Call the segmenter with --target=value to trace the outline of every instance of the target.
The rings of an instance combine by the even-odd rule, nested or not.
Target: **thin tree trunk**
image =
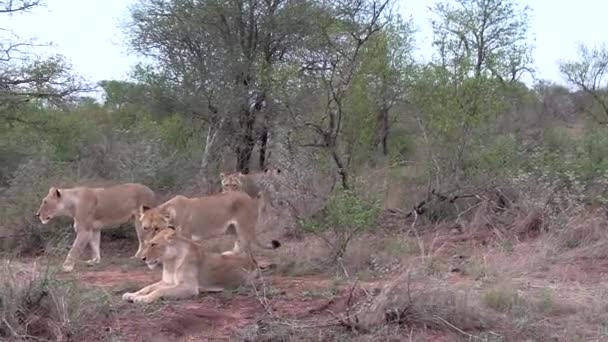
[[[376,129],[375,131],[373,143],[374,143],[374,149],[381,148],[381,151],[384,156],[388,156],[388,149],[387,142],[389,131],[389,108],[383,105],[379,111],[377,115]]]
[[[259,139],[260,146],[259,151],[259,159],[258,164],[260,170],[264,170],[266,167],[266,157],[268,146],[268,135],[269,137],[268,127],[266,123],[262,129],[262,132]]]
[[[341,179],[342,186],[344,190],[349,190],[350,188],[349,184],[348,173],[344,166],[344,164],[341,159],[335,147],[332,150],[332,156],[336,165],[338,168],[338,174],[340,175]]]
[[[204,192],[208,194],[214,193],[218,189],[219,179],[216,180],[217,177],[213,177],[217,172],[219,168],[219,157],[221,153],[220,149],[219,151],[221,130],[223,128],[225,119],[221,119],[219,123],[215,125],[210,125],[208,129],[205,145],[201,162],[200,172],[200,176]]]
[[[252,154],[255,143],[254,134],[255,114],[247,109],[241,110],[241,129],[239,143],[236,148],[237,160],[236,171],[241,172],[245,174],[249,173]]]

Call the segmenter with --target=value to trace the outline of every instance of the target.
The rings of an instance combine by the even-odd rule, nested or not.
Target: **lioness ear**
[[[170,222],[175,216],[175,209],[171,208],[167,208],[162,214],[164,219],[166,222]]]
[[[151,209],[150,207],[145,205],[141,205],[140,208],[140,213],[142,213],[142,214],[147,211]]]
[[[49,191],[49,193],[50,193],[54,196],[58,198],[62,197],[61,196],[61,194],[60,190],[54,187],[51,187]]]
[[[172,243],[175,241],[175,237],[176,235],[175,231],[172,231],[172,232],[166,235],[165,238],[166,241],[171,244]]]

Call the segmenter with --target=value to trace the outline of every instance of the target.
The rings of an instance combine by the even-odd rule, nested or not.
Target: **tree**
[[[483,75],[496,77],[501,81],[516,81],[523,73],[532,71],[531,66],[531,48],[528,42],[528,33],[530,25],[529,13],[531,9],[527,5],[520,10],[512,0],[456,0],[456,8],[447,2],[440,2],[430,9],[438,18],[431,21],[435,36],[434,46],[438,49],[442,65],[452,67],[455,72],[458,68],[460,76],[471,76],[477,79]]]
[[[430,157],[437,173],[447,163],[449,176],[456,180],[462,177],[467,146],[473,141],[476,130],[481,124],[498,113],[504,113],[510,104],[506,95],[510,89],[519,87],[518,80],[524,72],[531,72],[531,47],[528,42],[529,16],[529,7],[520,9],[511,0],[456,0],[456,7],[446,2],[439,3],[430,9],[437,17],[431,21],[435,38],[433,44],[437,51],[437,55],[432,63],[421,68],[416,84],[414,98],[423,115],[420,121],[428,139],[440,143],[441,159],[436,156]]]
[[[308,2],[297,0],[254,1],[234,0],[209,0],[203,1],[181,0],[142,0],[132,9],[130,26],[131,44],[137,52],[152,59],[156,71],[180,89],[179,97],[184,113],[198,117],[206,122],[208,128],[201,166],[202,175],[213,174],[222,151],[221,146],[226,144],[232,148],[237,157],[236,171],[248,172],[254,147],[258,141],[261,146],[260,164],[264,164],[269,126],[274,114],[267,110],[273,88],[273,70],[276,65],[289,58],[289,53],[301,41],[300,37],[310,27],[306,23]]]
[[[350,189],[348,167],[352,152],[342,146],[340,141],[348,115],[353,115],[345,110],[345,106],[353,79],[361,65],[361,58],[364,47],[371,39],[384,29],[391,17],[390,0],[367,0],[365,1],[338,1],[329,5],[315,23],[315,38],[304,54],[301,72],[308,75],[321,89],[324,101],[320,109],[321,113],[315,117],[304,117],[300,127],[308,131],[312,136],[312,141],[301,143],[302,146],[325,149],[329,153],[337,168],[343,189]]]
[[[362,92],[357,97],[363,97],[371,103],[372,110],[375,114],[375,120],[373,136],[370,145],[375,149],[379,148],[383,155],[388,155],[388,147],[387,142],[391,125],[390,112],[397,103],[406,101],[412,68],[415,63],[412,56],[413,46],[413,24],[411,20],[406,21],[397,15],[387,24],[384,30],[372,38],[364,48],[360,70],[355,77],[354,83],[359,82]]]
[[[67,62],[60,56],[54,56],[47,59],[34,58],[29,50],[38,45],[31,42],[16,41],[16,37],[10,30],[0,27],[0,119],[9,125],[17,123],[24,123],[32,125],[40,124],[18,114],[24,104],[35,104],[39,106],[60,106],[74,95],[91,89],[83,80],[73,75]],[[0,1],[0,15],[8,15],[25,12],[42,4],[37,0],[12,0],[10,1]]]
[[[608,123],[608,50],[604,43],[599,47],[589,48],[583,44],[579,44],[578,50],[579,56],[579,61],[561,61],[559,65],[560,71],[569,83],[585,93],[591,97],[595,106],[585,106],[584,110],[588,113],[598,122],[602,124]]]

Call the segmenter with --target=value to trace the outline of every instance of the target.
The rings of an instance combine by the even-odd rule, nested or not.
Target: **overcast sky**
[[[22,38],[36,38],[39,43],[52,42],[54,46],[41,52],[50,52],[62,54],[72,63],[75,71],[94,82],[106,79],[125,79],[131,67],[138,61],[137,57],[128,52],[120,22],[128,19],[128,6],[137,0],[44,0],[45,6],[33,10],[29,13],[17,14],[9,18],[3,15],[0,27],[11,29]],[[559,82],[563,81],[558,71],[557,60],[576,58],[576,47],[578,41],[591,45],[600,44],[608,39],[608,28],[605,23],[605,17],[608,12],[608,1],[594,0],[567,1],[563,0],[519,0],[522,5],[529,4],[532,8],[532,31],[536,47],[534,51],[535,66],[538,71],[536,77]],[[418,50],[415,54],[420,58],[429,58],[432,52],[431,45],[432,33],[429,22],[430,15],[427,9],[435,0],[415,0],[410,1],[398,0],[399,11],[406,16],[412,15],[415,24],[420,30],[416,38]]]

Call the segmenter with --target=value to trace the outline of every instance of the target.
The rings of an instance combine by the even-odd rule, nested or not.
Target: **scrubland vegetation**
[[[608,233],[606,203],[608,197],[608,51],[605,46],[580,46],[577,60],[559,62],[563,85],[535,78],[529,9],[509,0],[437,2],[428,10],[434,33],[434,57],[427,61],[415,60],[416,31],[413,19],[398,15],[391,0],[324,1],[292,0],[245,1],[138,0],[131,8],[125,29],[130,47],[149,62],[134,66],[130,80],[105,80],[92,85],[79,77],[62,56],[39,60],[32,55],[34,48],[0,29],[0,232],[3,260],[0,288],[0,339],[12,341],[138,341],[173,338],[254,341],[344,340],[473,341],[602,341],[608,339]],[[265,185],[272,200],[258,227],[261,235],[279,236],[284,246],[274,251],[259,251],[260,258],[273,266],[263,270],[263,283],[234,291],[145,306],[120,302],[120,295],[160,277],[131,256],[137,244],[131,225],[102,232],[102,265],[78,265],[74,274],[62,274],[57,268],[75,236],[70,219],[56,219],[43,227],[34,214],[50,186],[103,185],[131,182],[145,183],[166,199],[177,194],[199,196],[219,192],[219,172],[254,172],[270,167],[281,168],[281,176]],[[38,6],[38,1],[0,1],[0,16]],[[211,249],[227,250],[233,241],[231,236],[208,242]],[[104,90],[102,102],[86,95],[95,86]]]

